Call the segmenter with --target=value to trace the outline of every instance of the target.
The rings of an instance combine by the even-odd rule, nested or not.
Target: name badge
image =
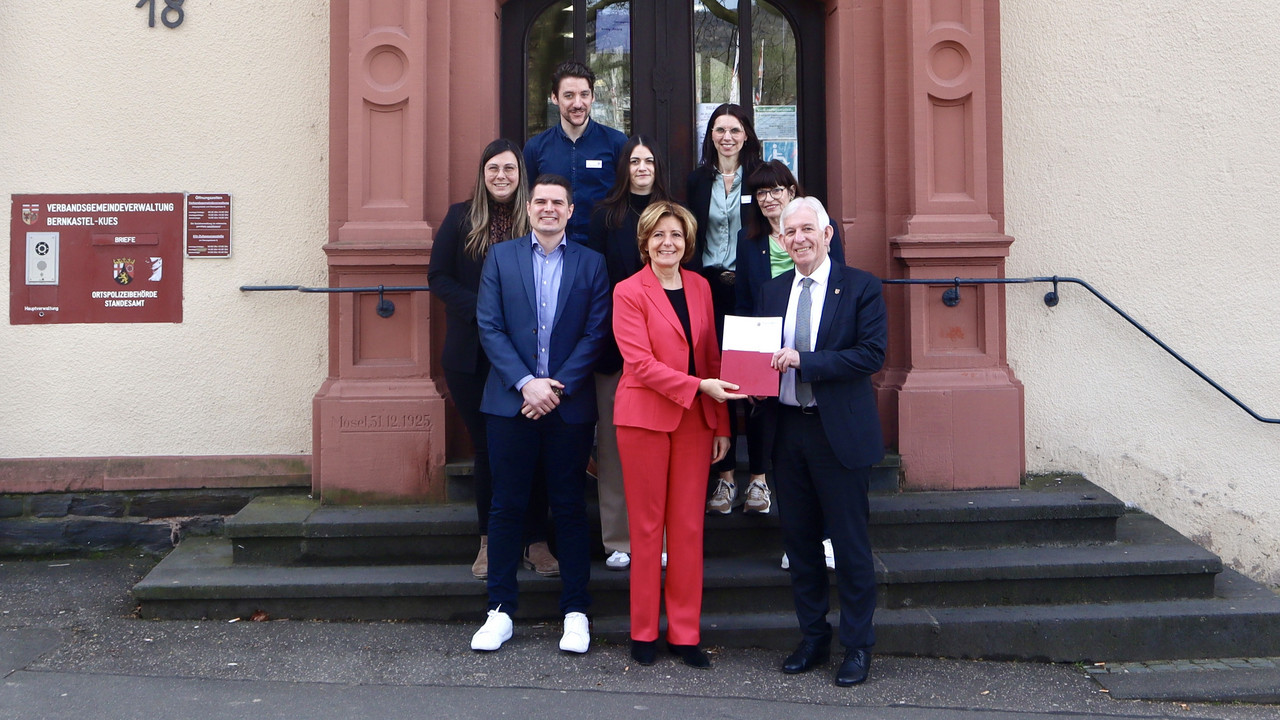
[[[742,194],[740,197],[740,204],[744,205],[751,204],[752,200],[752,196],[748,194]]]
[[[585,164],[587,169],[599,169],[603,168],[603,164],[602,160],[598,159],[588,159]]]

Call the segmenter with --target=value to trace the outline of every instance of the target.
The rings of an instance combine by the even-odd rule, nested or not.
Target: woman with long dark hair
[[[748,219],[754,197],[742,191],[745,179],[760,162],[761,146],[748,113],[738,104],[724,103],[712,112],[703,142],[701,164],[688,178],[686,198],[697,222],[697,232],[693,256],[687,267],[702,274],[711,287],[718,337],[722,340],[724,316],[732,312],[736,302],[735,290],[738,236]],[[707,513],[730,514],[738,494],[735,480],[737,417],[740,403],[732,403],[729,409],[731,446],[725,458],[713,465],[718,477],[706,507]],[[770,505],[754,503],[745,507],[748,512],[768,512]]]
[[[630,139],[619,154],[614,185],[608,195],[594,206],[586,245],[605,256],[611,290],[644,266],[637,242],[637,225],[641,214],[651,203],[670,199],[666,186],[666,166],[651,139],[638,135]],[[622,358],[612,332],[610,318],[610,332],[603,352],[594,370],[599,418],[597,424],[597,476],[600,519],[607,570],[623,570],[630,566],[631,546],[623,481],[614,422],[614,399],[622,369]]]
[[[490,365],[480,345],[476,317],[476,300],[485,256],[491,245],[530,233],[530,222],[527,213],[528,191],[522,150],[511,140],[499,139],[484,147],[471,199],[451,206],[434,240],[428,277],[432,293],[444,301],[447,319],[442,364],[450,395],[467,428],[475,451],[474,480],[480,547],[471,572],[480,580],[488,576],[487,529],[492,495],[486,424],[479,408]],[[547,507],[544,487],[540,502],[530,502],[531,511],[526,521],[527,539],[535,540],[526,551],[526,561],[542,574],[559,573],[545,540]]]

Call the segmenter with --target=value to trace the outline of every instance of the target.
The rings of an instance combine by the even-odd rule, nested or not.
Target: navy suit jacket
[[[850,469],[873,465],[884,457],[884,443],[870,377],[882,368],[887,344],[887,314],[879,279],[866,272],[833,262],[813,352],[800,352],[799,380],[811,383],[825,435],[841,464]],[[794,269],[762,285],[757,312],[759,316],[785,316],[792,284],[796,273]]]
[[[517,416],[524,398],[514,384],[527,375],[536,375],[537,355],[537,319],[531,246],[532,234],[491,246],[482,270],[476,309],[480,340],[491,365],[481,404],[481,412],[508,417]],[[593,423],[597,418],[593,368],[603,348],[610,305],[609,284],[602,255],[577,243],[567,243],[564,249],[563,271],[549,349],[548,375],[566,386],[558,410],[566,423]]]

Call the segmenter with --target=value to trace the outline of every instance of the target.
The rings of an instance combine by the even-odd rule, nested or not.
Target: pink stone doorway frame
[[[1006,363],[1004,288],[981,286],[954,308],[939,299],[952,277],[1002,277],[1012,238],[1004,234],[999,9],[997,0],[827,0],[826,72],[829,206],[841,223],[848,262],[889,278],[939,278],[938,286],[887,287],[892,327],[888,359],[877,385],[886,438],[902,455],[906,489],[1015,487],[1024,471],[1023,388]],[[495,0],[334,0],[331,6],[330,219],[326,246],[331,287],[424,285],[435,226],[450,202],[468,195],[479,150],[498,134],[498,42],[503,1]],[[313,489],[327,502],[446,501],[444,467],[451,437],[463,434],[443,395],[435,348],[444,318],[427,293],[395,296],[396,314],[386,320],[375,313],[376,296],[343,294],[329,299],[329,376],[314,397]]]

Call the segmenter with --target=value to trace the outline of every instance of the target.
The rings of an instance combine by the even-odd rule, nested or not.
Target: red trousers
[[[669,643],[694,646],[700,642],[700,619],[703,573],[703,535],[706,489],[713,446],[712,430],[706,425],[701,404],[685,412],[677,430],[668,433],[633,427],[617,426],[617,436],[623,475],[631,540],[630,588],[631,639],[642,641],[658,640],[660,604],[663,594],[661,558],[665,530],[668,552],[665,591]]]

